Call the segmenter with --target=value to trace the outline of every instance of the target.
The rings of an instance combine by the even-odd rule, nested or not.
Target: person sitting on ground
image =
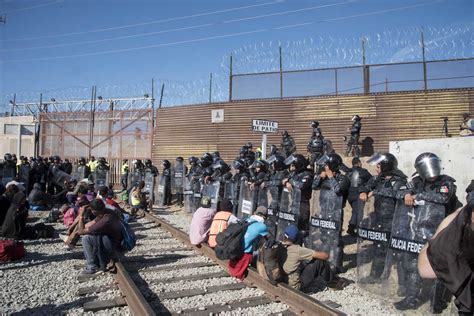
[[[28,216],[27,204],[25,194],[23,193],[24,187],[19,183],[15,181],[10,181],[6,186],[6,190],[4,195],[10,202],[9,207],[5,215],[0,231],[0,236],[10,239],[16,239],[20,238],[23,231],[26,225],[26,219]]]
[[[124,211],[113,199],[113,193],[112,195],[112,199],[110,196],[110,192],[108,187],[106,186],[101,186],[98,191],[97,197],[95,198],[100,199],[103,201],[107,208],[113,211],[120,217],[122,217],[122,213],[124,213]]]
[[[215,215],[213,219],[210,227],[209,234],[208,243],[210,247],[215,248],[217,244],[216,239],[217,234],[221,232],[225,231],[228,225],[237,223],[239,221],[237,217],[232,213],[233,206],[230,200],[225,199],[220,202],[218,207],[219,211]]]
[[[463,116],[463,121],[460,126],[460,136],[470,136],[474,135],[474,119],[471,119],[469,113],[464,113]]]
[[[91,211],[95,218],[90,226],[86,227],[84,219],[85,208],[80,208],[79,213],[78,232],[82,237],[82,242],[86,264],[85,268],[80,274],[93,274],[99,271],[105,271],[109,262],[113,257],[114,251],[121,251],[121,242],[123,238],[121,231],[120,219],[114,214],[110,212],[106,209],[105,205],[101,200],[95,199],[90,204]]]
[[[51,202],[51,197],[41,189],[41,185],[39,183],[35,183],[28,197],[29,205],[30,205],[30,209],[34,211],[42,211],[46,210],[50,207],[49,203]]]
[[[243,256],[238,259],[234,260],[229,260],[228,265],[228,270],[230,275],[242,280],[244,279],[247,273],[248,266],[252,263],[253,259],[253,253],[257,244],[261,237],[266,237],[269,235],[268,228],[264,222],[268,215],[268,211],[266,207],[260,206],[256,208],[255,214],[248,218],[247,222],[251,224],[248,226],[244,236],[244,252]]]
[[[455,303],[458,309],[459,314],[473,315],[474,311],[474,217],[474,179],[466,190],[468,194],[467,201],[467,205],[446,217],[440,224],[436,232],[430,241],[421,251],[418,258],[418,272],[422,278],[432,279],[436,278],[442,282],[446,287],[456,298]]]
[[[211,224],[216,211],[211,208],[211,198],[208,196],[202,196],[200,203],[201,207],[198,208],[194,213],[191,222],[189,234],[191,244],[198,246],[202,243],[207,242]]]
[[[317,251],[297,245],[300,238],[300,233],[296,225],[289,225],[284,232],[284,238],[282,242],[286,248],[286,252],[282,267],[287,276],[287,283],[294,288],[306,292],[316,288],[323,288],[328,287],[336,289],[342,289],[343,285],[339,278],[333,272],[328,261],[329,253]]]
[[[90,209],[89,205],[90,203],[85,194],[80,193],[74,206],[73,205],[76,216],[73,222],[69,227],[67,231],[67,235],[60,235],[59,237],[65,242],[69,249],[73,249],[76,245],[80,237],[78,232],[79,214],[81,208],[84,208],[84,213],[83,217],[87,228],[94,218]]]
[[[145,182],[144,181],[140,181],[137,186],[134,187],[131,194],[131,204],[132,208],[131,213],[132,215],[136,215],[139,210],[141,209],[145,212],[147,212],[147,208],[148,204],[146,199],[146,195],[143,191],[143,190],[145,186]]]

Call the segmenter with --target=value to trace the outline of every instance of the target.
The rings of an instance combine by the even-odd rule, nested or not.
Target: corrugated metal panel
[[[456,137],[463,112],[474,113],[474,89],[460,90],[382,94],[282,100],[269,100],[225,103],[158,109],[154,138],[153,159],[156,164],[163,159],[174,160],[176,156],[188,157],[192,155],[200,156],[205,152],[219,151],[225,160],[229,161],[237,156],[239,148],[247,142],[252,142],[256,148],[261,140],[261,134],[251,132],[251,119],[264,119],[279,122],[280,131],[287,130],[295,139],[299,153],[305,154],[307,143],[312,133],[309,125],[312,120],[318,120],[326,138],[332,141],[336,150],[342,153],[344,146],[342,137],[347,135],[347,130],[351,125],[351,117],[358,113],[364,120],[360,139],[364,144],[363,153],[369,154],[375,150],[388,150],[389,141],[441,137],[443,122],[442,117],[447,116],[449,120],[449,133]],[[211,113],[212,109],[224,109],[225,123],[211,124]],[[268,144],[280,144],[282,133],[277,134],[268,134]]]

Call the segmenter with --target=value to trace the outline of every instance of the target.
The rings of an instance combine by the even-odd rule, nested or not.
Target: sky
[[[221,0],[0,0],[0,16],[7,21],[0,25],[0,107],[9,101],[16,92],[17,102],[37,101],[41,92],[46,98],[67,99],[90,98],[91,86],[96,85],[99,94],[107,98],[142,95],[151,92],[151,79],[154,78],[158,88],[164,82],[167,105],[205,102],[208,94],[209,76],[213,74],[213,100],[225,100],[228,96],[229,55],[234,55],[233,73],[249,73],[279,70],[278,46],[282,46],[283,68],[289,70],[361,65],[362,61],[361,39],[366,39],[366,62],[370,64],[421,60],[421,51],[419,43],[421,28],[424,33],[428,59],[443,59],[473,57],[474,47],[473,32],[474,0],[257,0],[253,1]]]

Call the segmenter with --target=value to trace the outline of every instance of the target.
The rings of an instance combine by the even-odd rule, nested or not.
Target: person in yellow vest
[[[128,160],[126,159],[124,159],[121,168],[121,184],[124,191],[127,190],[127,184],[128,180],[129,170]]]
[[[143,209],[146,213],[147,209],[147,203],[145,194],[142,191],[145,186],[145,182],[144,181],[140,181],[133,189],[131,195],[130,202],[131,200],[132,211],[131,209],[131,214],[135,216],[137,214],[138,210]]]
[[[217,244],[216,239],[217,234],[226,230],[228,225],[237,223],[240,220],[232,214],[233,205],[232,205],[231,201],[225,199],[221,201],[219,207],[219,211],[215,215],[212,220],[212,222],[209,231],[208,243],[210,247],[214,248]]]
[[[90,169],[91,173],[94,173],[96,168],[98,164],[98,162],[95,158],[94,156],[91,156],[89,161],[87,165]]]

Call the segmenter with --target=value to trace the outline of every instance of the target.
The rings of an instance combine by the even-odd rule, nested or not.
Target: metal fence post
[[[231,53],[230,58],[230,64],[229,81],[229,102],[232,102],[232,98],[233,82],[233,57]]]
[[[422,50],[423,68],[423,72],[424,88],[425,92],[427,89],[427,70],[426,66],[425,51],[424,38],[423,29],[421,32],[421,42]]]
[[[282,53],[281,46],[279,46],[279,57],[280,75],[280,97],[282,100],[283,96],[283,77],[282,60]]]

